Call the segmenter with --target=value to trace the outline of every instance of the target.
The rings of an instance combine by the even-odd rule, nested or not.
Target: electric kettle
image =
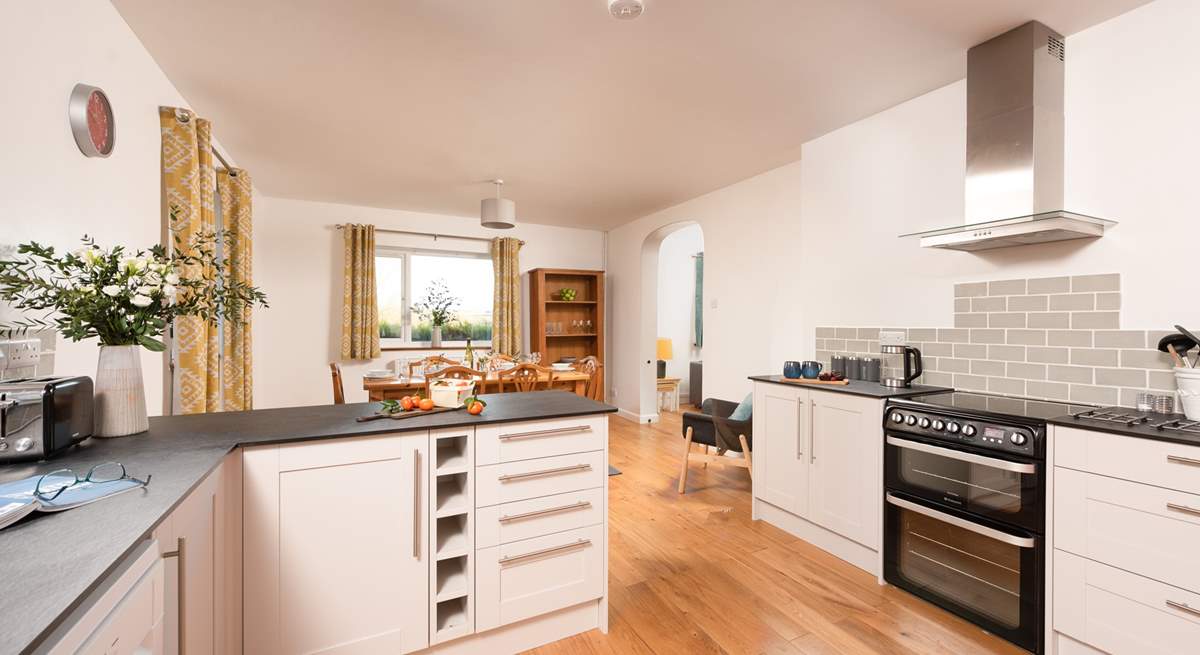
[[[923,373],[922,359],[920,350],[914,347],[906,345],[883,345],[879,351],[883,354],[898,354],[903,355],[903,378],[886,377],[881,380],[881,385],[888,387],[905,388],[910,387],[913,381]]]

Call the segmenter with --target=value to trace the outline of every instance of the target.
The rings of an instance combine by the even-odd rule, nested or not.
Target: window
[[[492,332],[493,274],[492,261],[487,254],[378,248],[376,254],[376,277],[381,345],[385,348],[429,346],[431,338],[432,326],[428,316],[422,316],[412,307],[421,302],[432,285],[443,283],[456,302],[450,322],[442,328],[442,346],[463,346],[469,338],[475,346],[490,346]]]

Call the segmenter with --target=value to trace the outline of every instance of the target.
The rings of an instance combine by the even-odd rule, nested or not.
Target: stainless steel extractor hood
[[[1063,36],[1034,20],[968,50],[965,224],[905,235],[921,237],[921,246],[972,251],[1062,240],[1098,237],[1116,222],[1064,210],[1064,85],[1065,45]]]

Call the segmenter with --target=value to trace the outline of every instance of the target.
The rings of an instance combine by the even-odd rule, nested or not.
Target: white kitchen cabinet
[[[811,432],[809,452],[809,481],[808,519],[827,529],[867,546],[876,548],[880,541],[881,503],[881,408],[877,400],[835,393],[814,391],[810,393],[811,417]]]
[[[798,516],[806,516],[808,507],[809,462],[807,456],[812,428],[809,393],[807,389],[760,383],[756,385],[753,401],[753,492],[755,497]]]
[[[244,454],[244,647],[245,653],[350,655],[360,653],[408,653],[429,646],[429,531],[428,475],[429,433],[419,432],[245,449]]]

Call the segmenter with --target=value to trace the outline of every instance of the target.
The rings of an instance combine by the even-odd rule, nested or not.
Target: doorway
[[[646,354],[641,375],[641,415],[657,417],[661,411],[678,411],[688,404],[693,391],[699,391],[703,386],[702,361],[704,328],[703,305],[704,238],[700,225],[693,222],[681,222],[663,227],[648,236],[643,247],[643,270],[641,343]],[[660,367],[664,376],[660,380]]]

